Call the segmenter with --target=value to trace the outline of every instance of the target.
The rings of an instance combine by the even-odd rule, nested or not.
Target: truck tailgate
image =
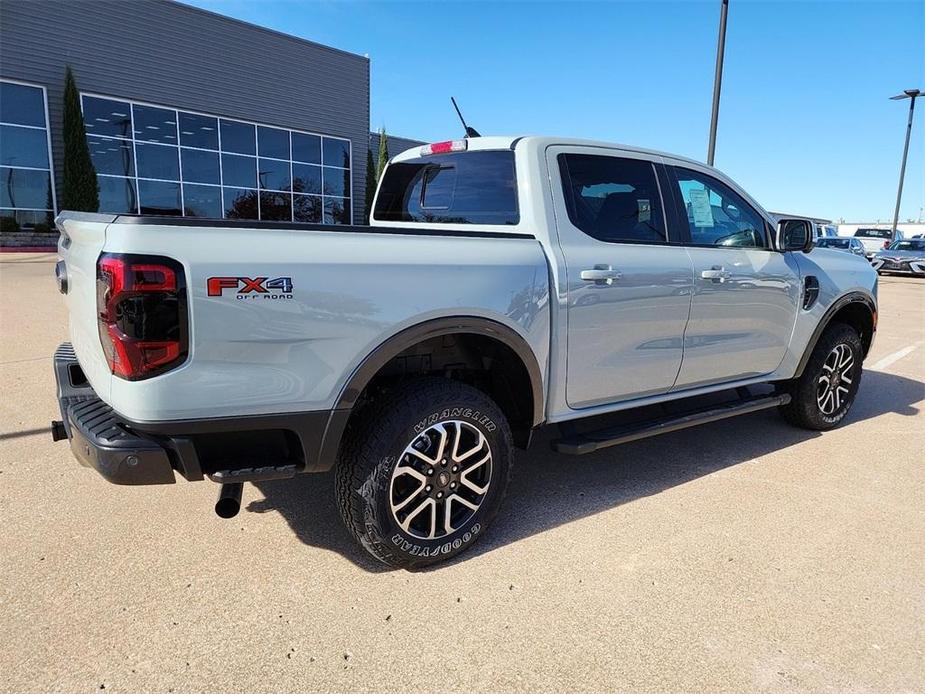
[[[58,216],[57,225],[61,235],[57,251],[64,264],[63,272],[67,287],[64,297],[68,312],[70,340],[82,369],[97,394],[105,400],[109,397],[112,374],[104,355],[98,332],[96,287],[97,261],[103,249],[107,226],[115,218],[108,215],[68,212]]]

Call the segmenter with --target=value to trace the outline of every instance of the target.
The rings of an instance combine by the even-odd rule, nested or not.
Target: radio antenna
[[[451,101],[464,128],[465,133],[465,137],[479,137],[481,136],[479,132],[473,128],[467,125],[461,112],[454,97],[451,96]]]

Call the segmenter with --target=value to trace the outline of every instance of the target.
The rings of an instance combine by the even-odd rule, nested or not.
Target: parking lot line
[[[870,368],[873,370],[884,370],[889,366],[913,352],[921,343],[915,343],[890,354],[882,358],[873,364]]]

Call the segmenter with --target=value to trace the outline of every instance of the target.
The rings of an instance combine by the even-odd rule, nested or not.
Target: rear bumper
[[[131,421],[121,416],[97,396],[85,378],[70,344],[65,342],[55,351],[54,362],[58,400],[62,421],[51,426],[54,440],[68,438],[73,454],[80,464],[94,469],[111,483],[125,485],[169,484],[175,482],[177,472],[186,480],[200,480],[207,476],[218,482],[256,481],[291,477],[300,472],[325,471],[334,464],[341,435],[350,411],[322,411],[294,414],[149,423]]]
[[[84,378],[70,344],[65,342],[55,352],[54,361],[59,407],[62,415],[63,433],[69,441],[72,453],[81,465],[94,469],[110,482],[126,485],[175,483],[174,467],[167,449],[162,443],[131,431],[106,403],[99,399]],[[60,426],[53,428],[61,435]]]

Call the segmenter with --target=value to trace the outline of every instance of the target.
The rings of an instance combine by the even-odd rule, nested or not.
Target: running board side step
[[[678,416],[666,417],[635,425],[611,428],[579,434],[569,435],[552,443],[553,450],[564,454],[581,455],[594,452],[601,449],[641,439],[753,412],[785,405],[791,401],[791,395],[784,393],[775,395],[748,398],[698,411],[691,412]]]

